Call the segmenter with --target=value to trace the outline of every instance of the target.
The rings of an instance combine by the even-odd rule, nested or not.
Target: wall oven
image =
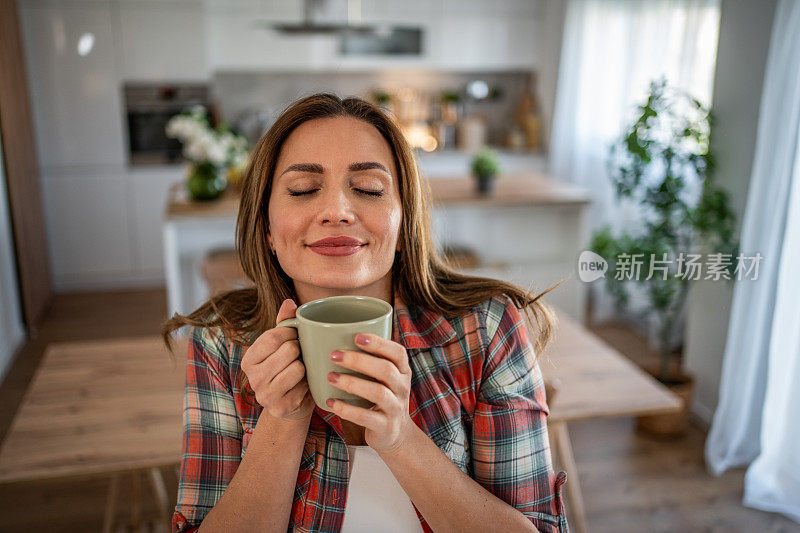
[[[181,154],[181,143],[176,139],[168,138],[165,131],[166,125],[170,118],[187,108],[199,104],[205,106],[209,111],[209,120],[212,127],[216,126],[208,86],[203,84],[161,84],[127,83],[123,86],[128,135],[128,160],[130,165],[149,165],[182,163],[184,159]]]

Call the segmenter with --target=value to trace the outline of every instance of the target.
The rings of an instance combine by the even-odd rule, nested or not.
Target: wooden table
[[[158,469],[180,461],[182,434],[182,408],[187,339],[176,341],[175,363],[162,346],[159,338],[63,343],[49,346],[17,413],[0,452],[0,483],[68,476],[113,475],[104,529],[110,529],[113,520],[117,486],[122,473],[148,473],[163,519],[170,521],[171,510]],[[548,425],[553,447],[568,474],[566,489],[574,530],[579,533],[586,529],[580,486],[567,430],[567,422],[593,418],[643,415],[679,410],[680,399],[627,359],[563,313],[558,311],[559,324],[554,340],[539,360],[546,381],[560,381],[557,394],[552,402]],[[140,504],[134,497],[134,522],[141,511]],[[131,478],[136,492],[140,477]]]
[[[141,474],[147,474],[158,506],[160,519],[169,531],[173,504],[169,502],[159,468],[174,465],[180,458],[182,439],[182,419],[187,343],[185,339],[176,341],[174,362],[157,337],[100,341],[60,343],[49,345],[0,449],[0,483],[67,477],[84,477],[92,475],[112,475],[103,531],[110,531],[113,525],[118,486],[123,474],[131,474],[133,530],[139,530],[141,519]]]
[[[568,505],[572,516],[572,529],[578,533],[587,532],[585,515],[578,473],[573,455],[567,426],[568,422],[589,419],[644,415],[679,411],[683,403],[680,398],[628,359],[564,313],[557,311],[558,324],[554,339],[539,359],[540,368],[546,382],[559,384],[554,399],[549,404],[548,428],[552,444],[567,474],[566,492]],[[528,322],[528,332],[536,331]]]

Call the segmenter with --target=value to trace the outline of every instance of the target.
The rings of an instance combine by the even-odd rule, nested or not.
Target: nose
[[[318,221],[322,224],[334,224],[343,223],[348,224],[353,222],[355,218],[350,201],[345,192],[334,188],[328,188],[321,200],[321,206],[318,215]]]

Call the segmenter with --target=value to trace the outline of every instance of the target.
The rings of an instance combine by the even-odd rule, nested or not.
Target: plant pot
[[[693,377],[687,373],[681,372],[667,383],[661,383],[681,398],[682,406],[680,411],[673,413],[649,415],[637,417],[636,430],[644,433],[660,437],[678,437],[684,435],[688,428],[690,409],[695,385]]]
[[[494,187],[492,186],[495,180],[493,175],[488,177],[476,177],[476,190],[479,194],[483,195],[487,195],[491,193]]]
[[[218,198],[224,191],[227,185],[227,180],[224,169],[210,163],[201,163],[190,166],[188,173],[187,186],[189,193],[193,200],[200,201],[209,201]]]

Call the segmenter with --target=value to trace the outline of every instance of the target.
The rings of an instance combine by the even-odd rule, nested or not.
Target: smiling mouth
[[[319,245],[315,246],[307,245],[312,251],[320,255],[329,256],[347,256],[356,253],[368,244],[363,244],[361,245]]]

